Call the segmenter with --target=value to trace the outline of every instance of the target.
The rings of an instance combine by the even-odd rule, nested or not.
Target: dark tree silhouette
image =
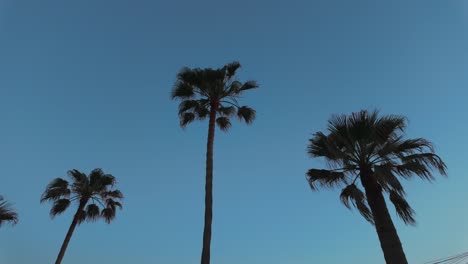
[[[255,110],[246,106],[240,106],[238,100],[245,91],[258,88],[256,81],[249,81],[242,83],[235,79],[235,73],[240,67],[239,62],[233,62],[219,69],[215,69],[207,68],[203,69],[197,68],[195,69],[185,68],[180,71],[177,76],[177,81],[172,91],[172,99],[181,100],[179,107],[180,126],[184,127],[196,119],[203,120],[208,117],[209,121],[206,158],[205,212],[203,239],[203,246],[201,260],[201,264],[210,264],[210,258],[211,228],[212,223],[213,185],[213,148],[216,124],[221,130],[226,131],[230,128],[231,124],[230,118],[234,116],[250,125],[255,117]]]
[[[0,197],[0,226],[7,222],[9,223],[16,224],[18,221],[18,216],[16,212],[11,208],[11,204],[5,200],[1,195]]]
[[[68,171],[68,175],[72,180],[71,184],[63,178],[55,178],[46,188],[41,198],[41,203],[47,201],[54,202],[50,212],[52,218],[62,213],[69,207],[72,202],[76,202],[78,207],[56,260],[55,264],[60,264],[62,260],[73,233],[75,227],[85,221],[95,221],[102,218],[109,224],[115,218],[117,207],[122,209],[122,205],[119,201],[124,198],[122,194],[119,190],[112,189],[116,183],[115,177],[110,174],[106,174],[100,169],[94,169],[88,176],[77,170],[72,170]]]
[[[307,173],[307,178],[311,188],[315,190],[319,187],[334,187],[345,186],[341,193],[340,198],[347,208],[356,207],[364,218],[375,226],[385,258],[387,264],[406,264],[407,260],[401,243],[389,213],[383,193],[388,193],[390,201],[394,204],[398,216],[407,224],[415,224],[414,212],[406,200],[404,189],[400,182],[400,178],[407,179],[415,176],[428,181],[434,180],[432,169],[436,169],[441,175],[446,175],[446,166],[439,156],[435,154],[431,143],[423,138],[405,139],[404,131],[406,127],[406,119],[400,116],[390,115],[379,117],[377,112],[360,111],[349,116],[343,115],[333,116],[328,123],[328,134],[320,132],[314,134],[309,143],[308,152],[312,157],[323,157],[329,165],[330,169],[310,169]],[[362,185],[364,192],[360,189]]]

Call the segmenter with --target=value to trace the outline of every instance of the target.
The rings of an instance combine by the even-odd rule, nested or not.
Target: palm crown
[[[0,197],[0,227],[3,223],[7,222],[11,222],[9,223],[16,224],[18,221],[18,216],[16,212],[11,209],[11,205],[1,196]]]
[[[172,92],[172,98],[182,100],[179,106],[180,125],[184,127],[196,119],[202,120],[209,116],[211,110],[216,111],[216,122],[219,128],[225,131],[231,126],[230,117],[235,116],[249,124],[255,119],[255,110],[247,106],[240,106],[238,102],[239,97],[247,90],[253,89],[259,87],[255,81],[249,81],[242,83],[234,78],[236,72],[240,67],[239,62],[233,62],[219,69],[213,69],[209,68],[205,69],[196,68],[196,69],[185,68],[180,71],[177,76],[177,81]]]
[[[72,180],[71,184],[63,178],[55,178],[47,187],[41,198],[41,202],[50,201],[54,203],[50,211],[51,218],[64,212],[72,202],[78,202],[80,210],[77,214],[79,224],[85,221],[94,221],[103,218],[108,224],[116,217],[116,207],[122,209],[122,205],[119,201],[124,198],[122,194],[119,190],[111,190],[116,182],[115,177],[109,174],[105,174],[101,169],[94,169],[88,176],[76,170],[72,170],[68,171],[68,175]]]
[[[330,187],[345,186],[340,195],[341,200],[347,208],[355,206],[365,218],[373,224],[373,216],[368,207],[366,197],[355,182],[359,177],[363,177],[362,172],[367,171],[374,175],[381,189],[389,194],[390,201],[394,204],[397,213],[406,224],[415,224],[414,212],[405,199],[405,192],[399,178],[407,179],[416,176],[429,181],[435,179],[430,169],[437,169],[441,175],[446,175],[446,166],[439,156],[435,154],[432,144],[423,138],[409,139],[404,139],[404,132],[406,125],[406,118],[399,116],[389,115],[378,118],[378,111],[371,112],[361,111],[350,116],[340,115],[333,116],[329,122],[327,135],[321,132],[315,133],[311,139],[308,148],[308,153],[313,157],[323,157],[328,162],[330,169],[310,169],[307,173],[307,178],[312,190],[316,190],[317,186]]]

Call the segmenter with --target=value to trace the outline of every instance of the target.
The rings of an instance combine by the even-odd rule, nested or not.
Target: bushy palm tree
[[[390,115],[379,117],[377,111],[372,112],[360,111],[349,116],[343,115],[333,116],[329,121],[327,134],[320,132],[314,134],[308,147],[308,153],[313,157],[323,157],[329,165],[329,169],[310,169],[307,173],[307,178],[311,188],[315,190],[319,187],[335,187],[344,186],[341,193],[340,198],[347,208],[356,207],[365,219],[375,225],[386,262],[390,264],[403,264],[407,262],[400,240],[389,213],[383,193],[388,194],[390,200],[394,205],[398,216],[407,224],[415,224],[414,211],[405,199],[405,191],[399,180],[415,177],[430,181],[434,179],[432,169],[436,169],[441,175],[446,175],[446,166],[439,156],[435,154],[431,143],[423,138],[405,139],[404,131],[406,127],[406,119],[400,116]]]
[[[12,209],[10,203],[5,200],[1,195],[0,198],[0,226],[5,223],[7,222],[9,223],[16,224],[18,221],[18,216],[16,212]]]
[[[218,69],[205,68],[205,69],[196,68],[196,69],[185,68],[178,73],[176,82],[172,92],[172,99],[181,100],[179,107],[180,126],[184,127],[196,119],[200,120],[209,119],[206,160],[205,211],[205,217],[203,237],[203,246],[201,260],[201,264],[210,264],[210,258],[211,228],[212,220],[212,209],[213,197],[212,193],[213,183],[213,148],[216,124],[222,131],[227,131],[231,125],[231,117],[235,116],[250,125],[255,117],[255,111],[249,107],[239,105],[238,100],[245,91],[259,87],[255,81],[249,81],[242,83],[234,78],[237,70],[241,67],[237,61]]]
[[[70,184],[66,179],[58,178],[54,179],[46,188],[41,198],[41,203],[47,201],[54,202],[50,212],[52,218],[64,212],[70,205],[73,202],[77,203],[78,207],[56,260],[55,264],[60,264],[63,258],[75,227],[85,221],[95,221],[102,218],[109,224],[115,218],[117,208],[122,209],[122,205],[119,201],[124,198],[120,190],[112,189],[116,183],[115,177],[110,174],[106,174],[100,169],[93,169],[89,176],[77,170],[71,170],[67,172],[72,181]]]

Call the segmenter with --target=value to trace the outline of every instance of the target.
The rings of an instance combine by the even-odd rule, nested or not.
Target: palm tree
[[[314,134],[309,143],[308,152],[312,157],[323,157],[329,165],[329,169],[310,169],[307,173],[307,178],[312,190],[316,190],[318,186],[331,188],[341,186],[345,186],[341,193],[340,198],[347,208],[356,207],[362,216],[375,226],[385,258],[387,264],[404,264],[408,263],[396,230],[389,213],[383,193],[388,194],[390,200],[394,205],[398,216],[407,224],[415,224],[414,211],[405,199],[405,192],[399,178],[408,179],[415,176],[430,181],[435,180],[431,169],[437,169],[440,174],[446,175],[446,166],[439,156],[435,154],[431,143],[423,138],[405,139],[404,131],[406,127],[406,119],[400,116],[390,115],[379,117],[377,111],[372,112],[360,111],[349,116],[343,115],[333,116],[328,123],[328,135],[320,132]]]
[[[75,227],[85,221],[95,221],[102,217],[108,225],[116,216],[116,207],[123,209],[120,201],[123,197],[122,193],[118,190],[111,190],[116,183],[115,177],[110,174],[106,174],[100,169],[96,169],[92,170],[89,176],[75,169],[67,172],[72,181],[71,185],[67,180],[58,177],[48,184],[41,198],[41,203],[47,201],[54,202],[50,212],[52,218],[62,213],[69,207],[72,202],[76,202],[78,207],[56,260],[55,264],[60,264],[63,258]]]
[[[238,100],[245,91],[259,87],[255,81],[249,81],[242,83],[234,78],[236,72],[241,66],[237,61],[218,69],[205,68],[205,69],[196,68],[196,69],[185,68],[180,71],[177,76],[177,80],[172,91],[172,98],[181,100],[179,107],[180,126],[184,127],[196,119],[203,120],[208,117],[209,119],[206,160],[205,206],[204,230],[203,235],[203,246],[201,260],[201,264],[210,264],[210,259],[211,227],[212,222],[213,184],[213,148],[216,124],[222,131],[226,131],[231,127],[230,117],[235,116],[250,125],[255,117],[255,110],[246,106],[240,106]]]
[[[18,221],[18,216],[16,212],[12,209],[10,203],[8,203],[1,195],[0,198],[0,226],[5,223],[8,222],[14,224],[16,224]]]

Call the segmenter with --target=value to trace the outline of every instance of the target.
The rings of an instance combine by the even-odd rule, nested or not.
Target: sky
[[[371,1],[306,0],[274,1],[208,1],[90,0],[72,1],[0,0],[0,193],[13,203],[21,220],[16,226],[2,226],[0,230],[0,264],[53,263],[73,217],[73,208],[52,220],[49,215],[50,204],[40,204],[39,199],[47,184],[56,177],[66,177],[67,170],[76,169],[87,172],[99,167],[118,178],[118,187],[125,195],[124,208],[109,226],[102,222],[82,224],[76,229],[64,258],[66,264],[91,263],[148,263],[182,264],[199,262],[202,242],[207,122],[197,122],[181,130],[177,114],[177,103],[169,98],[178,71],[184,67],[220,67],[232,61],[240,61],[239,81],[257,80],[261,88],[245,94],[242,102],[257,110],[257,119],[251,127],[236,121],[228,133],[217,131],[215,142],[214,204],[212,264],[385,263],[374,228],[355,211],[348,210],[339,202],[339,190],[311,191],[304,176],[308,169],[325,167],[323,160],[310,158],[306,153],[308,140],[314,132],[326,130],[327,119],[334,113],[349,113],[365,109],[378,109],[383,114],[400,114],[409,118],[408,137],[423,137],[431,141],[448,166],[448,178],[440,177],[433,184],[416,179],[403,182],[419,223],[415,226],[406,226],[395,215],[391,203],[389,207],[410,263],[422,263],[468,250],[466,150],[468,100],[468,2],[459,0]]]

